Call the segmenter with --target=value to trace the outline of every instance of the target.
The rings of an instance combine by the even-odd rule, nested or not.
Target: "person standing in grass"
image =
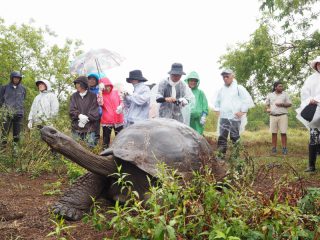
[[[214,106],[215,111],[219,113],[219,126],[218,149],[219,153],[218,158],[223,159],[225,156],[227,149],[227,140],[230,133],[230,138],[233,144],[239,141],[240,137],[240,129],[241,123],[245,118],[249,108],[253,107],[254,105],[252,98],[248,92],[243,86],[239,85],[234,77],[234,72],[230,69],[224,69],[221,74],[224,82],[223,87],[219,91]]]
[[[208,104],[207,99],[203,91],[198,88],[200,84],[200,79],[198,73],[194,71],[189,74],[185,80],[192,92],[195,97],[195,104],[191,109],[190,126],[200,134],[202,135],[204,130],[204,127],[206,122],[206,118],[208,114]]]
[[[319,107],[316,107],[316,111],[314,113],[312,120],[309,122],[303,119],[301,115],[301,111],[308,105],[315,105],[319,106],[320,100],[320,55],[312,61],[310,65],[316,71],[306,79],[301,90],[301,106],[296,110],[298,114],[297,117],[310,131],[309,152],[308,168],[304,172],[316,172],[316,161],[317,155],[320,150],[320,111]]]
[[[100,79],[100,83],[102,83],[104,87],[103,86],[102,94],[103,98],[102,111],[101,123],[103,130],[103,148],[108,148],[110,144],[112,129],[113,129],[116,136],[123,128],[124,123],[124,119],[122,111],[122,104],[118,90],[115,90],[113,85],[109,79],[105,77]]]
[[[69,111],[69,115],[71,119],[71,125],[73,138],[77,140],[81,139],[87,142],[88,146],[92,148],[96,145],[96,140],[95,135],[97,126],[96,121],[98,121],[100,117],[99,113],[99,109],[96,95],[88,90],[88,78],[85,76],[79,76],[74,82],[77,92],[73,93],[71,97]]]
[[[96,94],[99,107],[99,115],[100,117],[96,122],[97,127],[96,125],[95,141],[95,145],[99,142],[100,136],[100,119],[102,115],[102,108],[103,102],[102,93],[102,89],[100,89],[99,83],[99,79],[105,74],[97,73],[89,73],[87,77],[88,77],[88,81],[89,91],[95,94]]]
[[[273,91],[267,95],[266,103],[267,109],[268,114],[269,112],[270,118],[270,130],[272,134],[272,152],[273,154],[277,153],[277,136],[279,130],[281,134],[282,154],[286,155],[288,153],[287,146],[287,140],[288,118],[288,108],[292,106],[292,104],[288,94],[284,92],[283,85],[280,81],[276,81],[273,86]]]
[[[28,128],[30,129],[35,126],[40,125],[47,123],[51,120],[58,115],[59,107],[59,102],[56,95],[51,91],[51,85],[49,81],[45,80],[37,80],[36,85],[39,91],[39,93],[35,98],[33,102],[29,113],[28,120]]]
[[[20,72],[11,72],[10,77],[10,83],[1,87],[0,96],[0,108],[4,108],[6,111],[6,115],[4,121],[0,126],[2,134],[2,140],[0,144],[1,149],[6,147],[7,142],[7,138],[9,134],[11,127],[13,132],[13,140],[16,145],[20,141],[20,134],[22,122],[24,114],[24,102],[26,98],[26,90],[22,83],[22,76]]]

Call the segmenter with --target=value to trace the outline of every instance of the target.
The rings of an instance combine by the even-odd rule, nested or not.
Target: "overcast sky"
[[[200,88],[204,90],[211,104],[218,88],[222,86],[218,61],[219,57],[226,52],[226,48],[240,42],[246,41],[257,27],[256,19],[259,15],[259,0],[253,0],[160,0],[156,1],[152,0],[63,0],[48,1],[34,0],[5,0],[1,1],[0,14],[7,24],[16,23],[28,23],[31,18],[35,20],[35,25],[43,27],[47,25],[58,34],[58,38],[62,41],[67,38],[83,40],[85,50],[104,48],[115,51],[127,59],[121,66],[108,70],[107,75],[114,83],[119,82],[124,83],[129,71],[140,68],[150,83],[157,82],[166,77],[172,63],[179,62],[183,64],[185,72],[197,71],[201,80]]]

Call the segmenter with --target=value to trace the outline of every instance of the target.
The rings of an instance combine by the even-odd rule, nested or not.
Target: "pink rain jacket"
[[[117,114],[116,111],[117,107],[121,104],[121,102],[119,94],[117,90],[113,90],[113,85],[109,79],[107,78],[103,78],[98,82],[102,82],[105,86],[105,89],[108,85],[109,86],[111,87],[111,91],[109,93],[105,90],[102,91],[103,102],[102,109],[101,124],[105,124],[109,125],[112,124],[120,124],[124,122],[123,114]]]

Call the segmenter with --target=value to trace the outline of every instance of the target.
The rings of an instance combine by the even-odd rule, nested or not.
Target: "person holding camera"
[[[172,63],[171,70],[167,73],[170,75],[169,78],[162,80],[159,84],[156,99],[157,102],[160,103],[159,113],[159,117],[163,118],[167,118],[174,119],[183,123],[190,125],[190,108],[185,107],[188,105],[191,106],[190,103],[194,103],[194,96],[187,84],[180,80],[182,76],[186,74],[183,70],[183,65],[179,63]]]

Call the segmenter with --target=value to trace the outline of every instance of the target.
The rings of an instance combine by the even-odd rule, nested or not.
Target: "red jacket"
[[[107,78],[103,78],[99,80],[105,85],[105,89],[108,85],[109,86],[111,87],[111,91],[107,93],[106,89],[102,91],[103,102],[102,109],[101,124],[119,124],[124,122],[124,119],[123,114],[117,114],[116,111],[117,108],[121,103],[120,97],[118,91],[114,90],[113,89],[113,85],[109,79]]]

